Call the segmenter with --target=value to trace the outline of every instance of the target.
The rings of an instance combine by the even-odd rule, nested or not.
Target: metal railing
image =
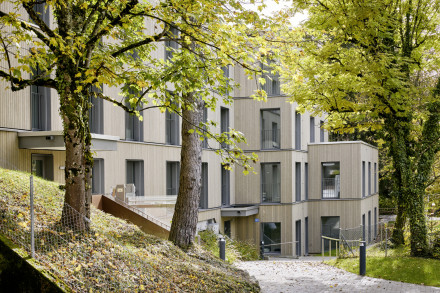
[[[339,177],[337,178],[323,178],[322,181],[322,198],[339,198],[340,194],[340,181]]]
[[[261,129],[262,141],[262,149],[280,149],[280,129],[272,130],[267,130],[263,129],[262,131]]]
[[[280,254],[281,252],[281,246],[284,245],[292,245],[292,256],[294,257],[298,257],[298,253],[297,248],[298,241],[287,242],[279,243],[263,244],[266,242],[262,241],[260,243],[260,253],[263,257],[265,253],[270,253],[270,255],[277,255],[278,253],[271,252],[267,252],[263,249],[266,247],[279,246],[280,248]]]

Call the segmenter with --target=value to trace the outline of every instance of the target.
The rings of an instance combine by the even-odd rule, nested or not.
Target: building
[[[203,144],[202,187],[199,218],[199,229],[213,228],[234,238],[254,241],[257,245],[262,239],[265,243],[265,252],[284,255],[316,253],[321,251],[321,235],[331,236],[341,228],[349,228],[361,225],[367,227],[364,234],[371,238],[376,231],[371,231],[378,220],[378,152],[376,148],[362,142],[328,142],[328,134],[322,127],[324,117],[313,117],[309,114],[296,112],[297,105],[286,103],[286,97],[281,95],[279,82],[276,76],[271,76],[265,86],[269,96],[267,103],[257,102],[249,98],[256,88],[256,84],[245,79],[241,68],[230,68],[224,73],[241,83],[241,88],[231,93],[236,99],[233,105],[220,104],[215,112],[206,111],[205,118],[220,122],[217,131],[226,131],[230,127],[240,130],[247,136],[248,144],[241,147],[247,152],[256,152],[261,161],[254,167],[258,175],[243,175],[239,167],[230,172],[222,168],[221,161],[212,148],[221,147],[212,141]],[[90,114],[94,160],[92,194],[111,194],[117,184],[134,184],[136,188],[135,195],[147,201],[139,207],[159,220],[169,224],[173,210],[171,202],[175,199],[178,189],[180,150],[180,120],[178,115],[153,109],[144,113],[142,122],[106,101],[92,98],[93,107]],[[59,98],[54,90],[33,86],[19,92],[10,92],[5,82],[1,82],[0,109],[0,166],[30,172],[47,179],[63,183],[65,155],[61,120],[58,114]],[[120,90],[103,86],[104,93],[116,96]],[[155,52],[166,58],[169,53],[164,48]]]

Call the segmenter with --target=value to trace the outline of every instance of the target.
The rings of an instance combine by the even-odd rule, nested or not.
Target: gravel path
[[[384,292],[392,293],[396,292],[440,292],[440,288],[405,283],[367,277],[362,277],[358,275],[324,264],[319,260],[311,260],[307,257],[305,260],[275,259],[277,260],[246,262],[235,263],[237,267],[248,271],[250,275],[254,277],[258,280],[263,293],[282,292],[299,292],[303,293],[314,292]]]

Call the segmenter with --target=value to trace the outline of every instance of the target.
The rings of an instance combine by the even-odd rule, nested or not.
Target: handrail
[[[116,202],[122,206],[134,212],[150,221],[159,226],[169,231],[170,231],[171,227],[171,226],[150,215],[149,215],[142,211],[134,207],[129,205],[123,201],[120,200],[116,198],[112,198],[112,197],[106,194],[103,195]]]

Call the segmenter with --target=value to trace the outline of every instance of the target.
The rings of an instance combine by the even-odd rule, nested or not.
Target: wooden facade
[[[242,167],[235,167],[230,174],[229,186],[231,207],[258,206],[258,213],[247,216],[232,216],[222,217],[221,158],[214,152],[220,145],[210,139],[209,147],[203,150],[202,161],[208,164],[208,208],[199,211],[199,222],[219,225],[220,232],[224,232],[227,221],[232,237],[242,240],[251,240],[259,245],[263,223],[280,223],[281,255],[296,255],[297,227],[301,227],[301,254],[320,252],[321,217],[340,216],[340,228],[349,228],[359,226],[363,215],[378,208],[378,187],[371,186],[375,181],[378,186],[378,152],[376,148],[362,142],[328,142],[328,133],[319,127],[326,117],[313,117],[307,112],[298,115],[296,103],[288,103],[286,95],[269,96],[267,102],[259,102],[249,98],[259,87],[255,80],[248,80],[240,67],[230,67],[230,77],[242,85],[229,94],[235,97],[233,105],[218,104],[216,111],[207,110],[208,119],[218,122],[215,132],[220,132],[221,107],[229,109],[229,126],[244,133],[248,143],[240,145],[245,152],[255,152],[260,160],[254,167],[256,174],[242,175]],[[95,149],[94,157],[101,160],[103,167],[103,193],[110,194],[114,185],[127,183],[127,161],[143,161],[143,189],[140,194],[147,196],[165,196],[167,192],[167,162],[178,162],[180,158],[180,146],[166,144],[166,116],[157,109],[146,110],[143,114],[143,141],[134,141],[126,139],[125,111],[104,100],[103,104],[103,132],[102,141],[114,142],[115,150]],[[0,167],[30,172],[33,153],[47,155],[52,157],[53,180],[64,184],[64,171],[65,151],[61,148],[42,147],[37,144],[29,148],[20,148],[20,137],[32,132],[31,119],[31,93],[29,88],[14,93],[7,89],[8,84],[1,80],[0,111]],[[263,202],[262,164],[272,163],[278,166],[279,202]],[[338,198],[325,199],[322,195],[322,170],[324,162],[338,162],[340,170],[338,185]],[[50,130],[61,135],[62,125],[59,115],[59,100],[55,91],[51,89],[50,110]],[[279,121],[271,121],[272,129],[268,129],[270,146],[263,146],[262,111],[276,110]],[[376,172],[370,176],[370,193],[363,197],[362,168],[368,168],[368,163],[376,168]],[[103,86],[104,94],[120,99],[120,89]],[[154,53],[163,57],[166,49],[159,47]],[[308,242],[306,246],[306,217],[308,224]]]

